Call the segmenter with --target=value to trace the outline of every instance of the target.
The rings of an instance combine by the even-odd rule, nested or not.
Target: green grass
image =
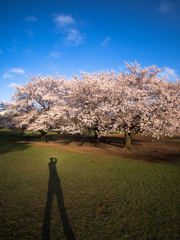
[[[180,162],[172,163],[149,163],[141,161],[134,161],[106,155],[94,154],[83,154],[70,152],[66,152],[47,147],[32,146],[28,144],[21,144],[11,143],[7,141],[12,135],[9,133],[0,132],[0,235],[0,239],[27,240],[49,239],[53,240],[66,239],[88,239],[169,239],[180,239],[180,231],[178,226],[180,226]],[[57,164],[49,167],[50,158],[57,158]],[[73,236],[68,236],[68,229],[73,231]],[[53,203],[51,207],[51,199],[54,193]],[[48,238],[42,238],[45,234]],[[50,236],[47,234],[50,229]]]

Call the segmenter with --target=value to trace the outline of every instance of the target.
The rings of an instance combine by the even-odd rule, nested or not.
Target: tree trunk
[[[95,144],[98,145],[100,144],[100,139],[97,135],[96,133],[95,136]]]
[[[98,132],[99,132],[97,128],[94,129],[95,135],[95,142],[94,143],[99,146],[100,142],[100,138]]]
[[[39,131],[41,135],[41,142],[46,142],[45,138],[47,133],[48,132],[40,131]]]
[[[124,138],[124,148],[131,149],[131,141],[132,137],[131,133],[125,133]]]
[[[137,133],[133,131],[129,132],[131,133],[125,133],[124,138],[124,148],[131,149],[131,141],[132,139]]]
[[[24,136],[24,129],[22,127],[21,132],[21,136]]]
[[[91,134],[91,128],[88,128],[88,136],[92,135]]]

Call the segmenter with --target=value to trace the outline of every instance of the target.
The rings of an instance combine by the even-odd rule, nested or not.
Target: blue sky
[[[165,67],[161,75],[166,74],[168,79],[180,78],[180,0],[174,0],[165,1],[159,0],[115,0],[53,0],[49,1],[45,0],[2,0],[0,6],[0,101],[9,101],[15,90],[12,84],[26,83],[28,80],[29,73],[44,76],[56,74],[71,77],[73,74],[80,75],[79,70],[91,72],[110,69],[125,71],[125,61],[129,63],[136,60],[143,67],[151,65],[156,65],[160,68]]]

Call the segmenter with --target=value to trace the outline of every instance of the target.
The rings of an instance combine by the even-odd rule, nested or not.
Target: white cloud
[[[29,37],[33,37],[34,32],[32,31],[26,31]]]
[[[16,88],[14,87],[19,86],[15,83],[12,83],[8,85],[6,86],[10,88]]]
[[[2,49],[0,47],[0,54],[2,54]]]
[[[108,36],[107,38],[104,38],[106,39],[102,42],[102,46],[106,46],[110,39]]]
[[[38,21],[36,17],[32,16],[28,16],[24,19],[27,21],[37,22]]]
[[[3,76],[3,78],[12,78],[13,80],[13,76],[8,73],[5,73]]]
[[[54,21],[59,28],[63,28],[76,23],[74,19],[69,15],[57,15],[54,17]]]
[[[67,35],[67,36],[64,41],[65,44],[68,45],[72,46],[76,46],[82,43],[83,43],[83,39],[79,31],[74,29],[69,29]]]
[[[60,58],[58,57],[62,54],[59,52],[51,52],[49,55],[49,57]]]
[[[14,72],[20,74],[25,74],[25,70],[20,68],[12,68],[10,72]]]
[[[166,75],[166,79],[169,80],[173,80],[179,77],[178,74],[174,73],[176,72],[176,70],[166,67],[165,67],[163,71],[159,73],[160,78],[161,77],[165,77]]]
[[[162,2],[159,8],[159,11],[165,13],[175,13],[174,8],[174,4],[173,4],[169,2],[163,1],[165,2]]]

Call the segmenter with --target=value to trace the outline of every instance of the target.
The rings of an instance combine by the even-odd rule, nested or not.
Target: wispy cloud
[[[12,72],[20,74],[25,74],[25,70],[20,68],[13,68],[9,71]]]
[[[163,71],[159,73],[160,77],[165,77],[166,75],[167,80],[174,80],[179,77],[177,73],[176,75],[176,70],[166,67],[165,67]]]
[[[106,39],[102,42],[102,46],[106,46],[110,39],[108,36],[107,38],[104,38]]]
[[[57,27],[61,28],[68,27],[71,25],[74,25],[76,23],[74,19],[69,15],[55,15],[54,19],[53,19],[57,26]]]
[[[26,31],[29,37],[33,37],[34,32],[32,31]]]
[[[51,52],[48,57],[50,57],[59,58],[61,54],[60,52]]]
[[[159,9],[160,12],[165,13],[175,13],[174,7],[176,6],[170,2],[164,1],[163,1],[160,6]]]
[[[29,49],[28,48],[26,52],[28,53],[32,53],[30,54],[36,55],[36,53]]]
[[[6,86],[10,88],[16,88],[14,87],[19,86],[15,83],[12,83],[8,85]]]
[[[4,80],[6,78],[12,78],[13,80],[13,76],[8,73],[5,73],[3,76]]]
[[[70,15],[65,15],[63,14],[59,15],[55,14],[53,20],[56,26],[56,30],[64,35],[64,44],[68,46],[77,46],[82,43],[83,43],[83,36],[78,29],[77,30],[78,24],[76,20]]]
[[[0,54],[2,54],[2,49],[0,47]]]
[[[66,36],[64,42],[66,45],[73,46],[77,46],[82,43],[83,43],[83,38],[79,31],[74,29],[69,29],[67,34],[67,38]]]
[[[38,20],[36,17],[32,16],[28,16],[24,19],[27,21],[37,22]]]

